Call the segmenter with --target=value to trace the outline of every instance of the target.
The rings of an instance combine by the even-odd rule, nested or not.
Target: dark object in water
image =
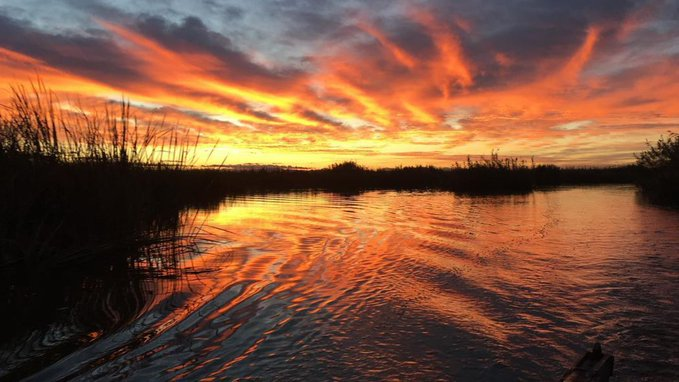
[[[600,343],[596,343],[593,347],[593,351],[588,351],[579,361],[574,368],[570,369],[561,380],[563,382],[605,382],[609,381],[609,377],[613,374],[614,362],[614,356],[603,354]]]

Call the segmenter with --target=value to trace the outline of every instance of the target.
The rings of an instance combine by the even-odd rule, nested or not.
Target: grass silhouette
[[[115,114],[108,106],[101,114],[80,112],[65,114],[51,93],[40,84],[29,91],[23,88],[13,88],[13,101],[0,116],[0,244],[0,265],[23,263],[28,266],[51,265],[93,257],[132,247],[174,240],[188,207],[218,203],[221,196],[210,195],[205,172],[186,171],[195,157],[196,140],[192,146],[188,137],[180,137],[178,130],[165,128],[163,121],[149,122],[142,126],[131,116],[129,103],[121,102]]]

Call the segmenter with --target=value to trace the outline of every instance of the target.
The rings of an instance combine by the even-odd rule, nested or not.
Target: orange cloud
[[[562,71],[562,75],[569,80],[575,80],[591,57],[600,32],[597,27],[589,27],[586,37],[580,48],[571,58]]]
[[[417,64],[416,60],[408,53],[392,42],[380,31],[376,28],[364,22],[358,24],[360,29],[361,29],[375,38],[404,66],[411,69]]]
[[[633,161],[630,151],[679,122],[679,78],[674,57],[644,57],[644,64],[616,70],[606,65],[613,57],[606,25],[592,25],[553,56],[525,63],[518,54],[497,50],[469,49],[478,27],[461,17],[445,22],[429,11],[411,9],[406,14],[431,44],[431,48],[408,45],[384,31],[367,17],[351,24],[354,32],[361,36],[354,41],[349,34],[331,49],[308,57],[310,69],[290,71],[259,67],[234,52],[220,56],[217,52],[201,48],[177,49],[132,27],[101,20],[97,22],[110,33],[108,42],[123,55],[117,58],[132,72],[118,81],[100,78],[89,72],[77,70],[39,56],[0,46],[0,79],[7,84],[26,82],[39,74],[45,84],[66,98],[117,99],[123,94],[131,99],[136,113],[146,119],[159,109],[186,129],[203,132],[206,146],[220,142],[219,151],[229,156],[231,163],[260,162],[320,166],[339,160],[355,159],[370,165],[389,165],[414,163],[447,165],[459,155],[487,153],[500,146],[505,154],[530,155],[573,163]],[[635,18],[623,33],[627,36],[645,19]],[[82,54],[68,47],[59,50],[59,55],[76,56]]]

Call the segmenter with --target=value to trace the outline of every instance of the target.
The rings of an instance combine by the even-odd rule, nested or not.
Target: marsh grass
[[[236,185],[246,185],[251,189],[284,191],[290,189],[313,189],[343,192],[357,192],[374,189],[415,190],[443,190],[472,195],[479,194],[492,194],[525,193],[536,189],[564,185],[595,184],[618,184],[633,183],[639,174],[637,166],[624,166],[581,168],[571,167],[563,168],[551,165],[537,165],[532,161],[528,161],[517,158],[502,158],[496,152],[487,157],[473,159],[469,157],[466,161],[447,167],[421,166],[402,166],[391,168],[370,169],[352,161],[337,163],[320,170],[267,170],[230,172],[228,176]]]
[[[181,227],[184,213],[188,207],[215,205],[220,198],[209,194],[210,171],[189,172],[196,158],[199,134],[191,135],[176,128],[167,128],[162,118],[141,123],[131,115],[129,102],[119,102],[114,110],[109,103],[101,110],[66,109],[53,94],[40,83],[29,88],[13,87],[11,101],[0,113],[0,260],[0,266],[22,263],[31,267],[56,264],[114,253],[118,250],[176,240],[173,236]]]
[[[3,312],[8,312],[0,339],[0,378],[21,379],[96,339],[136,320],[152,306],[155,296],[166,290],[170,297],[191,268],[190,260],[200,252],[197,243],[201,225],[192,207],[207,208],[218,205],[222,195],[210,194],[211,172],[192,171],[198,140],[187,132],[166,125],[162,118],[141,123],[132,116],[129,102],[106,104],[99,111],[68,108],[40,84],[26,88],[12,88],[12,99],[0,112],[0,299]]]
[[[142,123],[131,114],[129,101],[104,103],[103,109],[84,109],[79,101],[73,106],[68,102],[64,104],[39,82],[28,89],[24,86],[10,87],[11,99],[0,113],[0,158],[5,160],[18,159],[56,163],[89,163],[98,165],[133,166],[159,166],[165,169],[180,169],[192,166],[195,162],[200,132],[193,134],[187,128],[182,135],[180,128],[167,126],[164,117],[156,119],[151,118]]]

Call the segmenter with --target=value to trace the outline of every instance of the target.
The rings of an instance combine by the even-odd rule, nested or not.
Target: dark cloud
[[[440,19],[449,19],[455,15],[460,16],[477,26],[486,26],[486,30],[501,29],[511,25],[554,25],[569,21],[579,20],[579,24],[595,23],[599,24],[612,22],[623,19],[629,12],[643,2],[637,2],[630,0],[572,0],[568,1],[554,0],[526,0],[519,2],[512,2],[500,0],[487,0],[482,3],[472,0],[465,0],[452,2],[445,0],[433,0],[428,2],[429,6]]]
[[[432,57],[437,51],[430,35],[423,26],[405,18],[397,18],[389,21],[384,27],[388,37],[399,47],[413,56],[422,59],[426,59]]]
[[[458,36],[466,53],[477,67],[476,87],[490,87],[525,81],[536,75],[537,64],[543,62],[562,62],[577,51],[586,37],[588,28],[595,26],[601,29],[600,39],[597,48],[608,44],[627,16],[640,6],[631,0],[604,0],[600,1],[578,0],[570,1],[548,0],[532,0],[516,3],[498,0],[484,1],[482,5],[475,1],[468,0],[455,2],[441,1],[431,1],[428,8],[440,21],[454,27],[455,17],[469,22],[473,29],[470,34],[458,29]],[[512,64],[509,68],[500,66],[495,57],[499,52],[512,59]]]
[[[337,37],[336,35],[344,25],[343,20],[335,15],[320,13],[313,10],[287,10],[282,13],[289,21],[285,37],[293,42],[316,40],[332,37]]]
[[[51,66],[77,75],[89,77],[107,83],[116,84],[132,82],[141,78],[135,68],[138,64],[125,55],[111,39],[103,36],[51,34],[38,30],[25,21],[17,20],[0,14],[0,47],[8,49],[41,60]]]
[[[236,77],[241,82],[245,84],[251,81],[259,83],[263,81],[273,82],[298,75],[297,71],[286,69],[271,70],[255,63],[245,54],[236,48],[228,37],[208,29],[201,19],[193,16],[186,17],[180,23],[174,23],[160,16],[141,16],[134,24],[134,29],[146,37],[155,40],[173,51],[186,52],[201,52],[208,53],[222,61],[223,65],[215,75]]]
[[[156,40],[171,48],[178,48],[184,50],[198,50],[203,49],[218,52],[222,54],[232,54],[237,53],[232,50],[232,44],[229,38],[218,33],[210,31],[199,18],[192,16],[187,17],[180,23],[173,23],[160,16],[142,16],[135,24],[135,29],[145,36]]]
[[[244,14],[244,10],[238,7],[233,6],[228,6],[230,7],[226,7],[224,14],[225,13],[229,20],[242,18]]]
[[[81,12],[85,12],[90,15],[95,15],[100,18],[111,21],[114,20],[121,20],[130,17],[130,14],[118,8],[103,3],[97,0],[66,0],[64,1],[73,8],[78,10]]]
[[[0,46],[45,62],[48,66],[115,86],[132,85],[139,82],[149,83],[149,79],[142,77],[143,64],[124,52],[109,33],[96,28],[70,33],[51,33],[38,29],[29,22],[12,18],[0,13]],[[267,87],[284,86],[287,82],[302,74],[298,71],[285,68],[273,70],[254,63],[247,55],[237,49],[228,37],[208,29],[201,19],[190,16],[177,23],[171,22],[161,16],[139,16],[128,23],[130,27],[146,37],[155,40],[172,51],[192,53],[200,52],[210,54],[224,64],[214,69],[213,75],[233,79],[244,85],[253,84]],[[129,15],[104,5],[92,3],[89,9],[99,15],[107,15],[115,20],[130,20]]]
[[[212,12],[215,12],[223,14],[227,20],[234,20],[242,18],[245,12],[243,9],[237,6],[229,5],[224,5],[215,0],[202,0],[203,4]]]
[[[324,116],[312,110],[306,109],[299,111],[299,114],[310,120],[311,120],[334,126],[340,127],[344,125],[340,122],[335,120]]]
[[[514,3],[501,0],[489,0],[482,3],[471,0],[454,1],[432,0],[417,6],[431,13],[457,35],[468,58],[476,65],[475,86],[483,88],[524,81],[535,74],[536,63],[548,60],[561,61],[575,52],[584,40],[588,26],[596,25],[603,28],[598,48],[605,49],[608,41],[630,13],[644,6],[648,2],[628,0],[546,0],[530,0]],[[306,0],[270,1],[252,5],[214,0],[203,0],[198,8],[210,12],[203,17],[222,15],[221,20],[234,26],[225,25],[223,30],[242,28],[243,16],[260,8],[274,17],[285,29],[281,36],[270,36],[272,40],[294,47],[307,41],[343,42],[363,32],[352,27],[360,15],[368,15],[394,44],[418,59],[427,59],[435,54],[435,47],[425,27],[397,13],[384,12],[395,5],[388,1],[354,2],[349,5],[339,5],[335,2]],[[238,78],[245,83],[268,81],[274,86],[280,79],[301,75],[297,69],[262,67],[242,52],[256,47],[241,46],[229,36],[209,29],[200,17],[186,16],[178,21],[158,14],[137,14],[148,8],[146,2],[118,6],[100,1],[64,0],[73,8],[104,19],[131,25],[135,30],[178,52],[203,51],[212,54],[225,64],[216,74]],[[49,63],[72,70],[86,70],[90,73],[109,71],[111,77],[131,77],[135,75],[134,64],[113,58],[120,50],[109,40],[89,29],[86,36],[56,36],[20,24],[16,33],[17,21],[3,17],[0,43],[17,51],[37,53]],[[74,47],[95,53],[89,56],[67,57],[66,47]],[[495,57],[500,52],[514,60],[510,68],[502,68]],[[378,42],[357,47],[357,53],[370,53],[380,49]],[[456,25],[456,17],[468,21],[474,30],[467,34]],[[664,14],[677,13],[678,6],[666,1],[662,8]],[[31,34],[26,47],[18,49],[27,34]],[[385,55],[384,64],[389,66],[389,58]],[[265,27],[266,20],[262,20],[260,27]],[[93,61],[100,65],[89,65]],[[98,77],[106,73],[96,73]]]

